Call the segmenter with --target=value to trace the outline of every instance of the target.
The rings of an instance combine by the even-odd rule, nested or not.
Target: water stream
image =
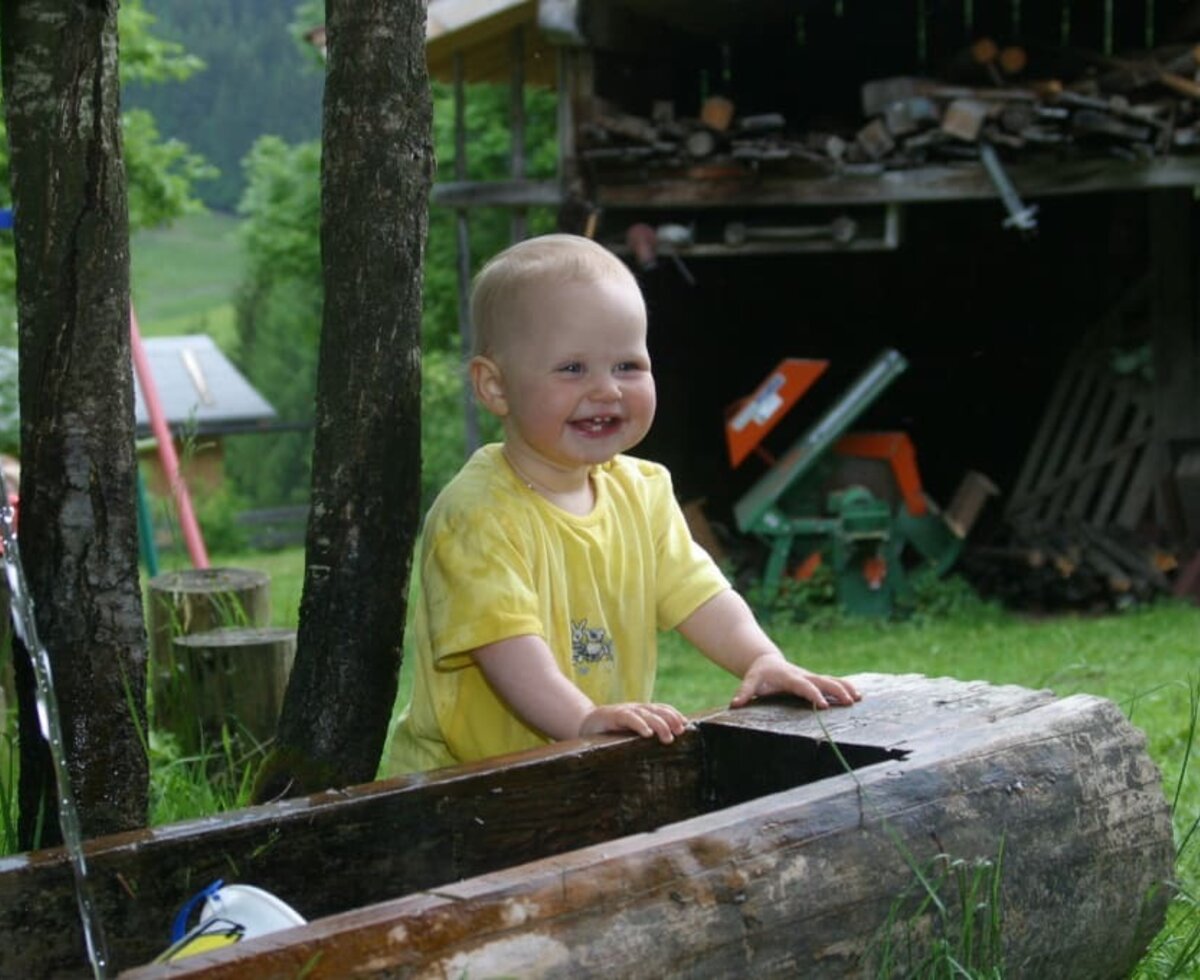
[[[9,587],[14,629],[30,655],[36,679],[36,703],[40,729],[49,746],[58,791],[57,802],[63,842],[72,866],[76,896],[89,960],[96,980],[106,980],[108,954],[102,926],[96,912],[88,880],[79,818],[72,791],[63,742],[61,723],[48,653],[38,638],[32,598],[28,589],[20,557],[13,512],[4,475],[0,471],[0,529],[6,578]]]

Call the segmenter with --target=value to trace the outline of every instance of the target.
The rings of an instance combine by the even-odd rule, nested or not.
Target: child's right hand
[[[644,737],[657,737],[663,744],[669,744],[687,728],[687,720],[678,710],[668,704],[630,702],[596,707],[585,716],[580,726],[579,735],[586,735],[629,731]]]

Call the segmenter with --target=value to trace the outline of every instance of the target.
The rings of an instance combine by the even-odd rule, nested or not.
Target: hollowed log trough
[[[913,918],[925,881],[936,887],[952,921],[959,901],[945,867],[976,868],[999,883],[980,892],[984,904],[997,907],[1005,977],[1124,978],[1163,922],[1175,856],[1168,806],[1142,734],[1107,700],[913,675],[858,675],[866,699],[855,707],[816,713],[797,701],[771,701],[697,717],[695,726],[672,746],[623,736],[580,740],[497,760],[251,808],[233,814],[94,840],[87,847],[89,874],[115,966],[127,977],[295,978],[402,977],[873,976],[888,957],[900,969],[948,927],[928,910]],[[68,862],[59,849],[0,859],[0,977],[84,976],[88,971]],[[296,908],[309,923],[167,965],[150,962],[168,945],[172,914],[186,899],[216,878],[263,887]],[[988,920],[992,907],[968,913]]]

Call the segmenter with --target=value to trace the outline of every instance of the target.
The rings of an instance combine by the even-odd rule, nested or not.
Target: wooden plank
[[[85,852],[95,904],[106,933],[114,970],[149,961],[168,946],[171,916],[186,900],[215,879],[255,884],[283,898],[307,919],[317,918],[605,840],[646,831],[704,811],[700,734],[692,733],[668,748],[633,740],[587,740],[528,753],[502,767],[467,767],[324,793],[223,815],[89,841]],[[61,848],[0,858],[0,977],[78,976],[85,962],[69,862]]]
[[[1081,349],[1081,355],[1069,380],[1069,394],[1060,414],[1046,421],[1051,427],[1050,438],[1038,471],[1037,482],[1022,495],[1021,509],[1027,521],[1037,525],[1043,519],[1043,507],[1057,486],[1063,482],[1061,466],[1074,434],[1080,411],[1096,386],[1097,369],[1090,350]]]
[[[1114,386],[1107,408],[1104,420],[1097,435],[1095,445],[1097,450],[1110,445],[1120,432],[1121,424],[1125,419],[1133,405],[1128,381],[1123,381]],[[1088,513],[1090,504],[1094,496],[1101,469],[1095,468],[1081,474],[1071,492],[1070,499],[1066,502],[1065,513],[1068,518],[1083,518]]]
[[[1013,515],[1013,520],[1020,520],[1022,524],[1030,523],[1038,505],[1042,500],[1055,493],[1064,486],[1070,486],[1086,475],[1100,472],[1112,464],[1118,477],[1115,485],[1112,477],[1105,478],[1106,486],[1114,496],[1120,492],[1120,482],[1129,471],[1130,463],[1149,443],[1149,434],[1145,427],[1144,419],[1140,414],[1134,423],[1142,426],[1140,432],[1092,458],[1073,472],[1063,474],[1040,487],[1036,493],[1028,495],[1021,512]],[[1103,524],[1099,517],[1100,512],[1107,513],[1112,504],[1112,499],[1103,507],[1098,507],[1088,518],[1092,523]]]
[[[1067,508],[1079,479],[1070,480],[1069,475],[1076,473],[1089,462],[1093,454],[1104,448],[1104,444],[1098,441],[1099,431],[1102,427],[1102,421],[1108,417],[1111,405],[1119,399],[1114,389],[1112,373],[1102,369],[1098,373],[1090,400],[1082,413],[1073,439],[1070,453],[1062,469],[1063,482],[1061,487],[1052,494],[1043,512],[1044,519],[1059,521],[1066,515]]]
[[[1119,527],[1129,530],[1136,530],[1141,523],[1157,487],[1170,473],[1170,463],[1165,446],[1156,441],[1151,441],[1140,455],[1139,461],[1113,522]],[[1156,516],[1155,524],[1163,524]]]
[[[1141,447],[1118,455],[1112,454],[1112,467],[1105,479],[1105,486],[1093,510],[1086,517],[1087,521],[1097,527],[1107,526],[1113,519],[1114,508],[1122,498],[1127,478],[1138,456],[1146,451],[1152,427],[1152,415],[1145,405],[1139,402],[1136,413],[1130,425],[1128,437],[1122,445],[1127,447],[1137,439]]]
[[[599,208],[633,208],[687,209],[699,206],[821,206],[996,199],[996,189],[981,166],[967,161],[958,165],[932,166],[906,171],[886,171],[862,176],[830,175],[815,179],[774,177],[748,171],[742,176],[708,180],[675,178],[623,184],[596,184],[593,198]],[[1171,156],[1140,162],[1101,159],[1056,162],[1053,166],[1026,163],[1005,165],[1010,177],[1026,198],[1169,187],[1190,187],[1200,182],[1200,159]]]
[[[1026,455],[1016,483],[1005,508],[1006,516],[1011,522],[1025,519],[1017,515],[1028,508],[1030,495],[1038,485],[1044,471],[1047,450],[1060,424],[1069,397],[1075,384],[1084,355],[1078,347],[1069,354],[1059,374],[1048,403]]]
[[[434,186],[430,201],[435,205],[465,209],[480,207],[558,207],[562,202],[562,193],[557,181],[515,180],[469,181],[454,181],[440,182]]]
[[[233,977],[456,976],[590,977],[799,975],[814,979],[872,974],[871,949],[896,897],[915,880],[905,852],[923,866],[941,852],[969,862],[997,857],[1003,840],[1005,977],[1124,977],[1160,924],[1168,895],[1159,886],[1175,859],[1170,820],[1158,770],[1144,753],[1144,740],[1111,703],[1084,696],[1047,702],[984,724],[978,714],[951,739],[942,734],[914,740],[911,755],[637,835],[452,884],[186,960],[170,968],[148,967],[127,973],[129,980],[157,977]],[[937,681],[926,692],[922,711],[942,710],[929,695],[954,683]]]

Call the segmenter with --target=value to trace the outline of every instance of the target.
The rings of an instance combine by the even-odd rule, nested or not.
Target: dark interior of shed
[[[828,358],[831,367],[767,440],[771,450],[781,452],[830,405],[882,348],[897,348],[910,364],[854,428],[902,430],[913,438],[924,485],[934,500],[945,503],[966,469],[980,470],[1007,493],[1017,478],[1068,353],[1151,272],[1149,193],[1117,178],[1099,192],[1040,196],[1036,234],[1004,227],[1005,212],[998,199],[944,199],[901,204],[903,231],[896,249],[758,250],[756,254],[678,249],[678,257],[638,270],[650,310],[651,342],[660,397],[657,422],[641,451],[670,465],[683,500],[704,498],[709,519],[731,527],[731,505],[764,471],[766,463],[753,457],[732,471],[725,450],[723,423],[732,405],[752,392],[783,357]],[[922,76],[984,89],[997,83],[967,51],[983,35],[1023,49],[1029,59],[1015,85],[1050,76],[1084,91],[1125,52],[1179,50],[1197,37],[1193,2],[939,2],[877,3],[864,0],[696,4],[675,0],[624,0],[591,8],[595,105],[650,118],[668,101],[675,116],[695,116],[710,95],[728,97],[739,115],[781,113],[791,138],[838,132],[850,142],[865,120],[861,94],[864,82],[892,76]],[[589,167],[586,156],[580,169],[593,194],[602,201],[604,185],[624,186],[619,204],[599,210],[598,236],[620,250],[630,225],[679,223],[705,236],[732,218],[790,225],[822,223],[841,211],[864,214],[870,209],[805,196],[828,172],[803,159],[776,165],[742,164],[749,178],[733,183],[727,201],[720,198],[721,168],[679,166],[679,159]],[[1111,163],[1179,147],[1146,148],[1075,135],[1058,146],[1005,147],[1007,159],[1052,168],[1062,160]],[[1158,87],[1139,85],[1122,98],[1183,122],[1195,107]],[[1134,304],[1112,353],[1130,353],[1152,339],[1145,302]],[[761,175],[795,180],[793,200],[764,207],[754,201],[754,180]],[[1004,497],[985,514],[973,537],[983,539],[1000,524]],[[891,162],[858,158],[866,183],[892,169]],[[979,163],[976,147],[949,145],[946,158]],[[707,187],[672,198],[662,188],[673,182]],[[873,188],[860,203],[878,205],[887,197]],[[646,186],[644,203],[628,186]]]
[[[746,397],[784,356],[829,359],[831,367],[769,438],[770,448],[782,450],[833,401],[883,347],[896,348],[910,365],[870,409],[858,428],[899,429],[913,437],[925,486],[935,500],[946,501],[966,469],[980,469],[1003,489],[1012,484],[1066,354],[1077,340],[1145,271],[1145,217],[1141,194],[1063,197],[1045,202],[1039,236],[1025,240],[1002,228],[993,202],[918,205],[906,209],[903,245],[897,251],[848,254],[829,253],[684,260],[696,283],[690,284],[671,261],[641,274],[651,322],[651,346],[659,388],[659,415],[643,451],[670,464],[683,498],[706,497],[714,518],[727,520],[729,505],[763,469],[753,457],[731,472],[724,445],[724,414],[738,399]]]

